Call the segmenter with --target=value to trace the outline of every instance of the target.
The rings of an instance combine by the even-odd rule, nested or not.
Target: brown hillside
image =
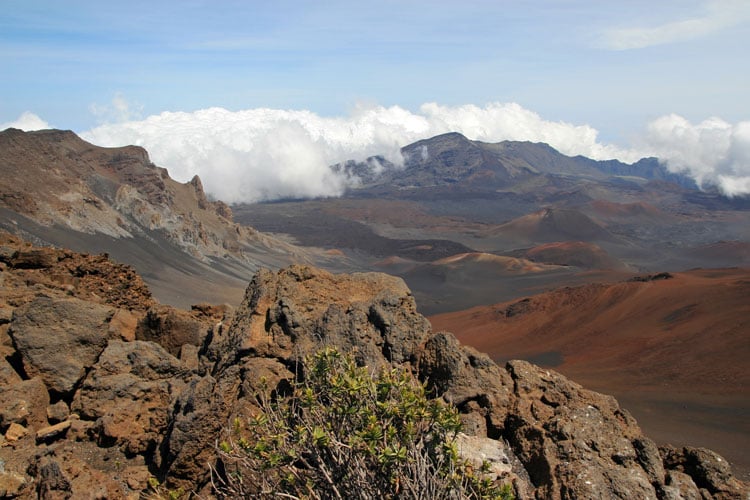
[[[430,317],[434,328],[453,331],[461,341],[488,353],[497,361],[518,358],[531,360],[550,366],[595,389],[614,393],[658,439],[714,446],[749,470],[750,464],[746,451],[750,446],[750,427],[745,417],[750,409],[750,364],[750,269],[725,269],[721,270],[697,270],[676,274],[671,278],[569,287],[515,301]],[[711,442],[694,443],[704,438]]]
[[[492,232],[519,240],[539,243],[572,240],[598,241],[605,240],[611,240],[612,236],[599,224],[580,211],[569,209],[546,208],[536,212],[520,217],[498,227]]]
[[[525,257],[531,261],[549,264],[580,267],[587,269],[626,269],[625,265],[608,255],[606,251],[596,244],[579,241],[568,241],[548,243],[536,246],[526,251]]]

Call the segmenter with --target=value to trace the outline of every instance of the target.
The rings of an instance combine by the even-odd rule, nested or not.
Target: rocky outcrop
[[[586,390],[556,372],[543,369],[523,361],[511,361],[506,367],[513,381],[513,402],[506,419],[503,435],[510,443],[529,474],[540,498],[595,498],[605,495],[615,498],[660,498],[664,485],[664,469],[656,445],[642,434],[634,419],[618,405],[614,398]]]
[[[743,484],[734,477],[729,463],[723,458],[714,452],[704,448],[687,447],[677,448],[670,446],[663,446],[660,450],[665,465],[668,469],[667,483],[669,492],[675,497],[716,498],[722,499],[743,498],[743,494],[747,495],[747,485]]]
[[[6,233],[0,233],[0,428],[0,498],[136,498],[149,487],[148,479],[156,474],[157,446],[161,444],[171,421],[171,409],[176,398],[196,375],[198,349],[214,324],[226,311],[226,307],[200,306],[194,311],[179,311],[156,305],[142,280],[132,268],[111,262],[106,256],[81,254],[53,248],[36,248]],[[197,335],[181,334],[183,344],[178,354],[193,352],[190,362],[171,356],[166,349],[175,343],[170,333],[177,326],[189,325]],[[152,336],[156,342],[136,341],[136,333]],[[150,330],[150,319],[167,318],[156,324],[167,327]]]
[[[224,354],[220,367],[231,365],[237,361],[233,356],[245,357],[249,355],[298,360],[320,345],[335,345],[344,351],[352,353],[360,364],[379,366],[385,363],[404,363],[414,361],[417,348],[431,328],[427,320],[416,312],[416,304],[404,282],[399,278],[377,273],[357,273],[350,275],[334,275],[322,270],[304,266],[292,266],[275,273],[263,269],[255,275],[229,329],[226,340],[215,345]]]
[[[188,313],[145,302],[126,310],[96,294],[97,301],[81,299],[87,292],[78,281],[70,288],[60,288],[49,276],[61,272],[59,257],[35,259],[38,264],[11,267],[5,260],[0,272],[4,284],[0,312],[0,346],[3,350],[0,393],[0,493],[6,497],[31,498],[139,498],[160,483],[159,489],[211,495],[210,469],[220,467],[214,447],[235,418],[245,419],[256,409],[258,392],[284,390],[292,378],[305,372],[304,357],[327,345],[353,354],[358,363],[372,367],[402,366],[424,382],[432,395],[455,404],[465,425],[457,445],[463,457],[477,464],[488,459],[494,479],[512,484],[518,498],[722,498],[747,498],[748,486],[735,478],[725,460],[705,449],[657,447],[613,398],[589,391],[554,372],[517,360],[500,367],[487,356],[459,344],[450,332],[432,332],[429,323],[417,311],[412,295],[401,279],[379,274],[334,275],[311,267],[295,266],[275,272],[260,270],[247,288],[245,299],[231,319],[228,310],[201,304]],[[19,276],[33,271],[39,279],[31,285]],[[119,313],[134,320],[116,322]]]
[[[147,286],[132,267],[111,261],[106,254],[94,255],[77,253],[62,249],[46,247],[42,248],[33,247],[19,238],[0,230],[0,266],[3,270],[0,293],[1,305],[11,306],[0,308],[0,323],[8,323],[12,308],[30,300],[40,294],[47,296],[53,295],[76,298],[90,303],[105,304],[124,311],[141,311],[152,307],[155,303]]]

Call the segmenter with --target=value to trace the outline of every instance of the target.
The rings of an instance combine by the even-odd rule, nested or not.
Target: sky
[[[345,1],[180,1],[0,0],[0,130],[12,126],[26,130],[49,128],[71,129],[97,146],[143,145],[153,160],[183,182],[198,174],[211,195],[229,202],[339,194],[354,181],[331,173],[328,164],[380,154],[398,163],[401,145],[453,130],[482,141],[523,140],[546,142],[566,154],[632,162],[643,156],[658,156],[671,170],[688,172],[701,184],[717,186],[730,196],[750,194],[750,63],[750,0],[645,0]]]

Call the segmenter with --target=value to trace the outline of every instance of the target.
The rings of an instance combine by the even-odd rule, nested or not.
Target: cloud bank
[[[624,148],[599,142],[597,130],[590,126],[550,121],[515,103],[490,103],[483,107],[472,105],[450,106],[427,102],[415,113],[400,107],[360,106],[344,117],[323,117],[305,110],[254,109],[239,111],[213,108],[189,112],[165,112],[142,120],[103,125],[81,134],[88,141],[101,146],[141,145],[147,149],[155,163],[168,168],[173,178],[185,182],[198,173],[210,195],[228,202],[248,202],[286,198],[337,196],[358,180],[330,171],[329,165],[350,159],[359,160],[379,154],[397,164],[401,162],[400,147],[418,140],[453,131],[460,132],[471,139],[492,142],[507,140],[545,142],[567,155],[582,155],[596,159],[619,159],[629,163],[645,156],[656,156],[665,161],[671,170],[687,172],[701,184],[716,184],[728,195],[750,194],[750,121],[733,125],[716,118],[694,125],[678,115],[665,116],[650,123],[636,147]]]
[[[31,131],[47,129],[51,128],[49,124],[34,113],[26,111],[21,114],[15,121],[3,123],[0,123],[0,131],[10,128],[14,128],[26,131]]]
[[[493,142],[508,140],[546,142],[566,154],[580,154],[599,159],[616,157],[634,160],[639,157],[629,151],[597,142],[597,131],[590,126],[548,121],[517,104],[492,103],[482,107],[471,105],[450,107],[428,102],[416,114],[400,107],[359,106],[347,117],[325,117],[303,110],[255,109],[232,112],[218,107],[191,112],[165,112],[142,120],[103,125],[81,134],[88,141],[101,146],[144,145],[157,165],[167,167],[173,177],[184,182],[197,172],[209,194],[229,202],[252,201],[294,197],[338,196],[355,180],[331,172],[329,165],[349,159],[361,160],[374,155],[382,155],[396,164],[401,163],[400,148],[414,141],[453,131],[461,132],[472,139]]]
[[[657,119],[650,123],[647,128],[645,148],[654,156],[665,160],[669,169],[676,172],[683,172],[694,178],[699,186],[716,185],[726,196],[750,195],[750,121],[744,121],[734,125],[715,117],[694,125],[680,115],[672,114]]]

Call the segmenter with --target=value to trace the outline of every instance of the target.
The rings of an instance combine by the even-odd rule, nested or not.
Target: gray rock
[[[219,381],[210,376],[192,380],[189,386],[179,395],[170,415],[171,425],[162,443],[160,461],[161,468],[168,475],[170,487],[189,487],[196,484],[205,484],[209,475],[206,465],[215,459],[215,446],[217,438],[230,422],[229,416],[237,400],[240,386],[240,369],[236,366],[229,369]]]
[[[38,498],[41,500],[52,500],[67,499],[72,497],[72,489],[70,480],[63,471],[60,465],[56,460],[50,459],[45,459],[40,465],[39,470],[37,488]]]
[[[508,373],[500,368],[487,356],[467,346],[461,346],[452,334],[447,332],[438,332],[428,339],[419,354],[419,376],[434,394],[456,405],[462,413],[480,414],[485,423],[483,427],[480,423],[474,424],[479,428],[484,427],[487,435],[497,438],[504,428],[508,410],[511,406],[513,399],[512,389],[513,383]]]
[[[618,405],[614,398],[586,390],[554,371],[542,369],[524,361],[511,361],[507,368],[514,381],[515,403],[508,416],[504,437],[509,441],[537,488],[536,496],[553,499],[576,498],[657,498],[657,490],[663,486],[663,478],[655,477],[659,458],[656,448],[648,445],[634,419]]]
[[[25,372],[30,376],[41,376],[48,388],[58,393],[70,394],[83,377],[87,368],[93,365],[107,344],[110,335],[108,324],[114,313],[113,308],[76,299],[55,299],[44,297],[38,297],[31,302],[16,309],[9,333],[22,359]]]
[[[669,470],[666,475],[666,485],[664,489],[664,496],[665,500],[703,500],[701,493],[690,476],[681,472],[674,470]]]

